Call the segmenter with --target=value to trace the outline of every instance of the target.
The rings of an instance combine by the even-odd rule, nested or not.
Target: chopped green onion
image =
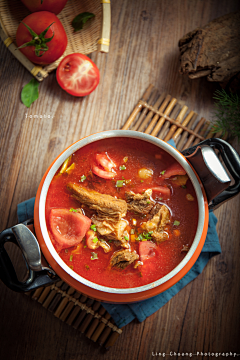
[[[84,174],[82,177],[81,175],[81,180],[79,181],[84,182],[86,180],[86,176]]]
[[[143,240],[144,236],[143,238],[143,234],[141,234],[138,236],[139,240]]]
[[[91,256],[91,260],[99,259],[98,258],[98,254],[94,252],[91,252],[92,258]]]
[[[86,270],[89,270],[91,268],[87,265],[85,265]]]
[[[68,211],[73,212],[78,212],[78,210],[72,208]]]
[[[92,241],[95,243],[97,243],[98,242],[98,238],[96,236]]]
[[[141,180],[141,183],[145,182],[143,181],[145,180]]]
[[[146,238],[144,239],[141,240],[143,241],[147,241],[149,239]]]
[[[65,249],[65,253],[68,253],[68,249]]]
[[[111,243],[112,241],[113,240],[108,240],[108,243]]]
[[[126,166],[124,165],[123,165],[118,168],[121,170],[126,170]]]
[[[138,241],[140,240],[139,237],[136,237],[135,240]]]
[[[131,229],[130,232],[130,234],[134,234],[135,233],[135,229]]]
[[[73,259],[73,255],[71,253],[69,260],[70,261],[74,260]]]
[[[152,234],[153,232],[154,231],[149,231],[149,233],[147,234]]]
[[[164,199],[162,198],[161,196],[159,199],[160,201]]]
[[[150,202],[151,201],[147,200],[147,204],[150,204]]]
[[[88,245],[84,245],[84,248],[88,247],[86,246]]]
[[[180,221],[175,220],[173,225],[178,226],[179,226],[180,222]]]
[[[116,183],[116,187],[123,187],[124,184],[125,186],[124,181],[125,180],[117,180]]]
[[[127,184],[131,183],[131,179],[129,179],[124,182]]]
[[[128,157],[127,156],[123,158],[123,161],[126,163],[128,161]]]
[[[167,171],[165,170],[164,170],[159,174],[164,175],[164,173]]]
[[[96,225],[94,224],[90,226],[90,230],[91,229],[94,231],[96,231]]]
[[[124,236],[125,240],[127,240],[128,242],[129,238],[128,236]]]

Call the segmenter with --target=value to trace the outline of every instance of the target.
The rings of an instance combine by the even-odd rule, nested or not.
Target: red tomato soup
[[[192,243],[196,233],[198,218],[198,209],[197,198],[192,184],[185,171],[171,155],[154,145],[140,140],[127,138],[112,138],[98,141],[81,148],[68,158],[54,176],[48,191],[46,203],[46,221],[50,238],[57,252],[64,262],[75,272],[85,278],[97,284],[109,287],[122,288],[138,287],[155,281],[163,277],[176,267],[184,258]]]

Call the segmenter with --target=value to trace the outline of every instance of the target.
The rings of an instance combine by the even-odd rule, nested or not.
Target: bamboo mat
[[[221,137],[220,133],[214,134],[211,128],[211,123],[193,111],[188,109],[187,105],[181,105],[178,100],[165,93],[160,94],[158,90],[151,84],[150,84],[142,98],[138,103],[122,128],[125,130],[129,129],[143,132],[150,134],[166,141],[174,139],[177,149],[181,151],[205,139],[213,137]],[[87,336],[86,337],[106,348],[112,347],[123,330],[116,327],[112,318],[98,301],[92,299],[80,293],[62,281],[60,281],[52,286],[42,287],[33,292],[27,294],[34,300],[39,302],[43,307],[51,312],[58,318]]]

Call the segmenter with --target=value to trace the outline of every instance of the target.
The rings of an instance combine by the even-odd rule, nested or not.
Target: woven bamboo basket
[[[37,66],[27,59],[15,45],[17,27],[23,19],[31,13],[29,11],[20,0],[0,0],[0,35],[5,45],[11,52],[27,69],[38,81],[42,81],[52,70],[56,69],[62,58],[71,53],[79,52],[86,55],[95,51],[108,52],[110,43],[111,14],[110,5],[110,0],[69,0],[64,8],[58,16],[64,27],[68,38],[68,44],[66,50],[62,56],[55,62],[45,66]],[[96,15],[95,17],[89,20],[85,25],[83,29],[75,33],[73,31],[71,23],[75,16],[84,12],[90,12]]]

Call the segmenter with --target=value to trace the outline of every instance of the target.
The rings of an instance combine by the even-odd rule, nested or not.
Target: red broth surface
[[[72,155],[71,164],[75,162],[75,168],[68,173],[59,174],[59,170],[55,175],[50,185],[46,201],[46,219],[49,235],[56,250],[58,251],[58,247],[50,228],[49,217],[52,208],[76,209],[81,206],[67,189],[67,183],[72,182],[104,194],[108,194],[125,200],[125,191],[133,191],[140,194],[147,189],[165,185],[171,189],[171,195],[169,199],[152,195],[155,201],[168,207],[171,215],[169,228],[169,239],[157,245],[154,256],[147,260],[140,266],[135,269],[132,264],[123,270],[112,268],[109,263],[113,253],[123,249],[115,246],[114,242],[110,241],[111,251],[107,253],[100,247],[94,250],[88,248],[84,238],[76,253],[77,246],[59,251],[59,255],[68,266],[84,278],[100,285],[117,288],[123,288],[138,287],[155,281],[163,277],[176,267],[183,259],[187,252],[181,251],[184,246],[191,246],[197,229],[198,213],[198,207],[196,195],[191,181],[188,179],[185,185],[178,185],[176,176],[164,180],[161,173],[174,163],[175,159],[170,155],[156,146],[137,139],[121,138],[112,138],[95,142],[80,149]],[[107,153],[116,165],[116,176],[112,179],[105,180],[93,174],[91,170],[96,154]],[[140,231],[142,223],[148,220],[150,215],[140,215],[128,212],[125,218],[136,232]],[[142,168],[150,169],[154,172],[151,178],[142,181],[137,172]],[[131,249],[139,253],[139,241],[130,240]],[[120,188],[116,187],[116,180],[132,180]],[[91,218],[93,211],[84,206],[85,215]],[[97,255],[99,259],[91,260],[93,250]],[[126,170],[118,170],[121,165],[126,165]],[[136,226],[131,225],[133,219],[137,220]]]

